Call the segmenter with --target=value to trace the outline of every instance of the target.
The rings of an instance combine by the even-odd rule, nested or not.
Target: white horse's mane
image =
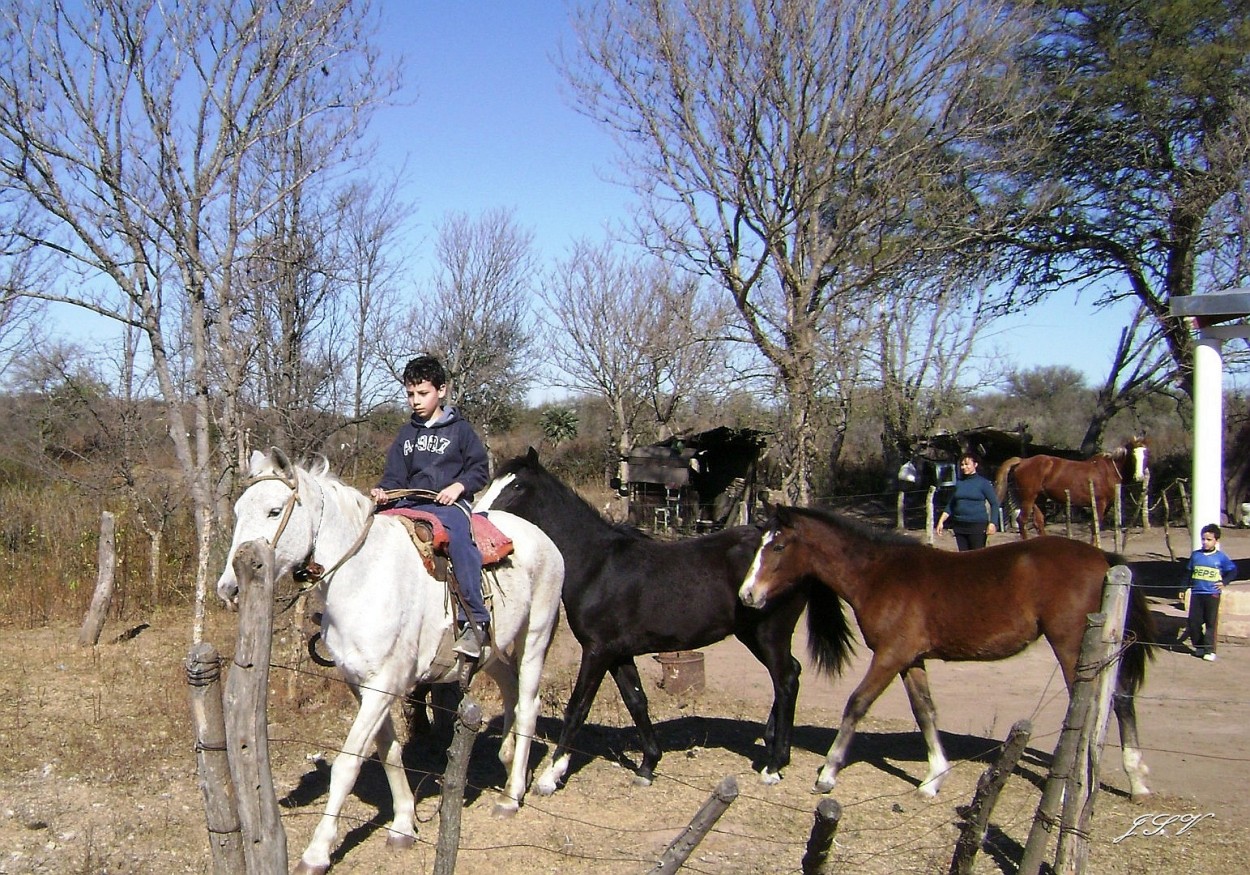
[[[331,494],[345,508],[364,514],[371,505],[370,498],[359,490],[343,481],[340,476],[331,471],[329,459],[324,454],[314,453],[309,460],[292,461],[282,456],[291,466],[298,476],[301,472],[314,480],[323,491]],[[269,470],[276,472],[281,470],[280,460],[276,458],[274,453],[262,454],[258,452],[254,455],[250,473],[254,477]]]

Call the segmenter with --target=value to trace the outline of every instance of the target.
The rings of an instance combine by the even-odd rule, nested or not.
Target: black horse
[[[777,783],[782,768],[788,764],[801,666],[791,654],[791,641],[798,618],[811,599],[815,609],[808,611],[809,648],[817,665],[831,673],[842,669],[850,655],[852,634],[838,599],[823,587],[799,587],[761,613],[742,606],[736,596],[762,538],[759,527],[743,526],[676,542],[655,541],[633,527],[612,524],[541,465],[534,449],[506,463],[476,504],[475,510],[502,509],[536,523],[558,545],[566,562],[563,602],[569,626],[582,647],[582,660],[552,762],[536,784],[536,793],[552,794],[568,771],[571,741],[584,722],[605,673],[611,672],[640,735],[643,754],[636,781],[649,785],[661,756],[634,658],[638,655],[703,647],[735,634],[770,672],[775,696],[764,735],[766,754],[760,770],[764,783]]]

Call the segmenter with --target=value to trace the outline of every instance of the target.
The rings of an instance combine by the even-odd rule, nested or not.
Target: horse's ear
[[[778,526],[790,527],[792,524],[793,515],[789,506],[781,505],[777,505],[773,511],[772,516]]]
[[[270,448],[270,457],[278,471],[289,479],[294,476],[294,469],[292,463],[284,452],[279,448],[275,446]]]
[[[527,451],[526,458],[527,463],[534,465],[539,464],[539,458],[537,450],[532,446],[530,446]]]
[[[765,518],[771,519],[777,506],[769,499],[767,492],[764,492],[759,499],[763,510]]]
[[[309,467],[310,472],[317,476],[324,476],[330,471],[330,463],[328,457],[320,453],[316,453],[313,457],[312,461]]]
[[[249,475],[254,476],[258,473],[268,457],[261,450],[254,450],[249,459]]]

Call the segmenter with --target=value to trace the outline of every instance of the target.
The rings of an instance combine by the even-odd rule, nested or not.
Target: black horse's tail
[[[842,600],[831,590],[817,581],[811,581],[807,608],[808,654],[820,672],[838,676],[847,666],[854,651],[854,633],[847,619]]]
[[[1121,657],[1118,675],[1119,694],[1134,696],[1144,681],[1147,662],[1155,656],[1153,646],[1158,639],[1156,626],[1143,591],[1135,586],[1130,586],[1124,637],[1125,647]]]

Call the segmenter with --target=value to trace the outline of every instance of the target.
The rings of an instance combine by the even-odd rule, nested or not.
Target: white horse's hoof
[[[311,865],[301,860],[294,870],[293,875],[325,875],[329,868],[329,864],[319,865]]]
[[[653,782],[652,779],[639,775],[635,775],[632,782],[634,786],[645,787],[651,786]]]
[[[818,794],[822,794],[827,793],[834,789],[836,782],[836,775],[827,775],[823,769],[814,784],[812,792]]]
[[[498,819],[509,819],[515,816],[518,812],[519,806],[515,800],[510,800],[506,801],[497,801],[493,809],[493,816]]]
[[[558,788],[556,781],[548,779],[544,776],[534,785],[534,791],[537,795],[547,797],[553,795]]]
[[[781,783],[782,777],[780,772],[773,772],[766,768],[761,770],[760,775],[760,782],[765,785],[775,785]]]
[[[940,788],[940,784],[933,782],[927,782],[922,784],[918,788],[918,794],[922,797],[932,799],[937,796]]]
[[[416,841],[414,836],[396,832],[392,832],[387,835],[386,844],[389,848],[396,850],[408,850],[414,847]]]

